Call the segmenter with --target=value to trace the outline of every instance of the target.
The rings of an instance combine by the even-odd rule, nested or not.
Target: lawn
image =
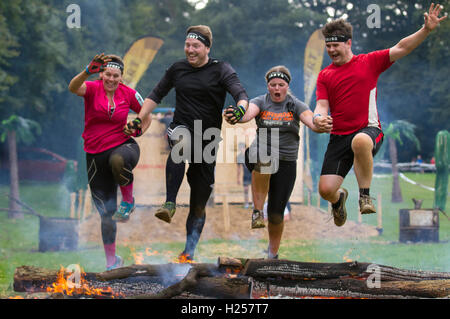
[[[412,198],[423,199],[423,208],[432,208],[434,193],[428,190],[401,180],[403,203],[390,203],[392,179],[389,175],[374,176],[371,191],[373,197],[382,196],[383,230],[382,235],[368,239],[326,240],[311,241],[299,240],[284,240],[280,249],[280,258],[310,262],[341,262],[355,260],[417,270],[443,271],[450,272],[450,223],[444,215],[440,213],[439,243],[399,244],[399,230],[398,211],[402,208],[413,209]],[[42,253],[38,252],[39,218],[27,215],[21,220],[9,220],[5,212],[0,212],[0,299],[17,294],[12,290],[13,275],[15,268],[22,265],[32,265],[55,269],[73,264],[80,264],[85,271],[95,272],[104,271],[104,255],[102,247],[89,244],[74,252],[52,252]],[[51,217],[69,217],[69,196],[64,187],[56,184],[44,184],[22,183],[21,188],[21,199],[42,214]],[[200,262],[215,262],[218,256],[228,256],[254,258],[265,257],[263,251],[267,246],[267,241],[228,241],[217,239],[208,241],[200,241],[196,255]],[[161,252],[157,255],[143,254],[145,263],[165,263],[176,257],[177,253],[182,250],[184,243],[176,242],[169,244],[154,244],[150,250]],[[357,201],[358,193],[355,176],[350,174],[343,184],[349,191],[349,198],[347,204],[349,215],[347,219],[357,221]],[[125,264],[134,263],[133,253],[139,252],[144,253],[148,247],[133,247],[134,251],[125,246],[118,246],[118,253],[125,258]],[[407,173],[407,177],[421,184],[434,187],[434,174]],[[8,186],[0,186],[0,208],[8,207],[8,198],[3,195],[9,191]],[[377,216],[363,216],[363,223],[377,226]],[[450,196],[445,210],[450,213]]]

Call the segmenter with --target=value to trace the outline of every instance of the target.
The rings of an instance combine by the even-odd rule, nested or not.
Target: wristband
[[[313,124],[314,123],[314,119],[317,117],[322,116],[321,114],[314,114],[312,120]]]

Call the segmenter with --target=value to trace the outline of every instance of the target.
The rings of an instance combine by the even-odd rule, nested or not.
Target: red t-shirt
[[[387,49],[364,54],[356,55],[346,64],[339,66],[332,64],[321,71],[318,76],[316,94],[317,100],[329,100],[330,112],[333,119],[333,125],[332,134],[343,135],[348,135],[368,126],[381,127],[378,115],[377,104],[377,82],[379,75],[391,66],[394,62],[390,62],[389,53],[389,49]]]
[[[140,112],[143,101],[142,97],[133,89],[121,83],[115,92],[113,99],[115,106],[110,106],[101,79],[94,81],[89,81],[85,82],[87,88],[84,96],[85,106],[85,126],[82,136],[84,140],[84,149],[86,153],[96,154],[102,152],[125,142],[130,137],[123,132],[123,128],[126,124],[128,115],[130,109],[137,113]]]

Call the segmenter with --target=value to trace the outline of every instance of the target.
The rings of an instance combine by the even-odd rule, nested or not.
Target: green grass
[[[440,213],[440,243],[403,244],[398,242],[399,235],[398,210],[404,208],[413,209],[412,198],[423,199],[423,208],[432,208],[434,193],[401,180],[403,203],[391,203],[392,177],[386,176],[373,178],[371,193],[372,197],[382,196],[383,224],[383,232],[380,236],[364,239],[353,238],[345,240],[284,240],[279,252],[281,258],[309,262],[341,262],[352,260],[374,263],[409,269],[450,272],[450,223],[444,215]],[[0,298],[17,295],[12,288],[14,270],[21,265],[31,265],[55,269],[73,264],[80,264],[86,272],[98,272],[104,270],[104,253],[102,247],[92,244],[87,244],[75,252],[38,252],[39,218],[27,215],[21,220],[9,220],[6,212],[0,212]],[[45,184],[23,183],[21,187],[21,199],[41,214],[50,217],[69,217],[69,195],[62,186],[55,184]],[[215,262],[218,256],[227,256],[253,258],[265,257],[263,250],[267,248],[267,242],[263,240],[217,240],[200,241],[196,255],[200,262]],[[152,245],[151,251],[159,251],[156,255],[146,254],[146,247],[133,247],[133,251],[128,247],[118,245],[118,254],[124,257],[126,265],[134,262],[133,253],[142,254],[144,263],[163,263],[172,261],[185,246],[181,241],[168,244],[158,243]],[[349,191],[349,198],[347,202],[348,219],[357,221],[358,191],[355,177],[351,173],[345,180],[344,185]],[[434,187],[434,174],[407,173],[407,177],[424,185]],[[7,186],[0,186],[0,208],[8,208],[8,198],[2,194],[10,192]],[[377,226],[377,217],[373,215],[363,216],[363,223]],[[450,216],[450,196],[447,201],[446,210]]]

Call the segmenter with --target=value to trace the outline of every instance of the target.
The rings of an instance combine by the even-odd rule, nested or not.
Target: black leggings
[[[192,157],[186,174],[188,183],[190,187],[189,214],[186,221],[186,242],[184,252],[192,256],[199,241],[206,219],[206,213],[205,208],[212,191],[215,179],[214,173],[216,162],[208,163],[202,160],[198,163],[193,162]],[[172,150],[168,157],[166,165],[166,201],[176,202],[176,198],[184,177],[186,164],[184,161],[179,162],[178,158],[176,162],[172,159],[173,154]],[[181,141],[173,140],[171,134],[169,134],[169,145],[171,149]],[[194,141],[191,139],[191,156],[194,157]],[[169,128],[172,132],[178,127],[172,123]],[[205,143],[201,150],[204,151]],[[187,138],[193,138],[192,136]]]
[[[124,143],[97,154],[92,154],[86,153],[88,180],[94,203],[101,217],[101,227],[102,239],[104,244],[111,244],[115,242],[117,229],[116,222],[111,219],[117,208],[117,187],[128,185],[133,182],[133,178],[132,169],[137,165],[140,154],[140,150],[138,144],[131,138]]]
[[[268,221],[272,224],[278,225],[282,223],[284,219],[284,211],[291,195],[295,184],[297,163],[296,161],[287,161],[279,160],[279,167],[277,172],[271,175],[268,194],[268,202],[267,209]]]

